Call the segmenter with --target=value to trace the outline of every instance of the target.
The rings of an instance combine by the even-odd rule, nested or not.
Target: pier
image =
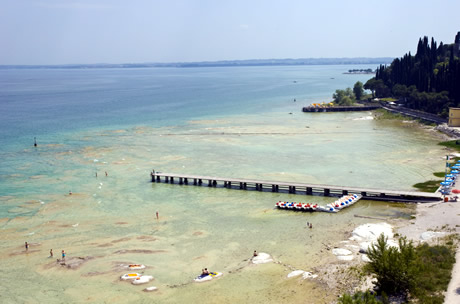
[[[377,109],[381,107],[378,103],[373,105],[359,106],[339,106],[323,107],[311,106],[303,107],[302,110],[304,112],[335,112],[356,111],[368,111]]]
[[[314,195],[333,196],[338,197],[349,194],[361,194],[363,199],[384,201],[407,202],[431,202],[440,201],[442,198],[440,193],[431,193],[412,191],[389,190],[379,189],[338,186],[315,184],[291,182],[233,178],[218,177],[194,175],[167,173],[151,171],[151,181],[155,183],[166,183],[180,185],[190,185],[242,190],[248,190],[264,192],[275,192],[306,195]]]

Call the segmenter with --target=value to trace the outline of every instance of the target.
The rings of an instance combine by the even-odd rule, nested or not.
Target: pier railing
[[[271,181],[251,179],[231,178],[193,175],[157,172],[151,171],[151,181],[158,183],[165,183],[181,185],[189,185],[215,187],[229,189],[250,190],[270,192],[277,192],[308,195],[341,196],[353,193],[363,195],[362,199],[387,201],[410,202],[430,202],[442,200],[440,193],[432,193],[412,191],[389,190],[381,189],[366,188],[339,186],[279,181]]]

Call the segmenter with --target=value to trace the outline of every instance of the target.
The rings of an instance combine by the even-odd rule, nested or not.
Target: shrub
[[[391,247],[387,245],[387,239],[382,233],[378,239],[376,244],[370,246],[368,254],[370,261],[367,266],[369,271],[375,274],[377,280],[376,284],[380,291],[389,294],[405,293],[405,294],[416,286],[416,278],[419,271],[416,252],[412,242],[407,242],[406,238],[399,239],[399,248]]]

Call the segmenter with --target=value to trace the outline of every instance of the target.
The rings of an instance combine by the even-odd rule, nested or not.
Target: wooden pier
[[[179,174],[158,172],[153,171],[151,174],[151,181],[158,183],[165,183],[181,185],[189,185],[215,187],[229,189],[250,190],[270,192],[276,192],[309,195],[340,196],[353,193],[363,195],[362,199],[387,201],[406,202],[431,202],[440,201],[442,198],[440,193],[431,193],[412,191],[386,190],[380,189],[350,187],[290,182],[232,178]]]
[[[378,105],[360,106],[339,106],[323,107],[319,107],[311,106],[303,107],[302,110],[304,112],[334,112],[355,111],[368,111],[377,109],[381,107],[381,106],[377,104]]]

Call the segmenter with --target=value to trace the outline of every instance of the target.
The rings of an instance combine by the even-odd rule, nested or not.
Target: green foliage
[[[420,261],[420,268],[421,270],[417,279],[417,285],[411,291],[412,296],[419,299],[421,303],[437,303],[441,304],[445,301],[442,292],[447,290],[447,287],[451,279],[451,273],[455,260],[455,250],[453,247],[441,246],[428,246],[426,243],[417,247],[416,251]]]
[[[397,98],[402,98],[406,103],[407,107],[420,110],[447,117],[449,107],[456,107],[460,106],[460,67],[460,60],[453,55],[453,44],[445,45],[441,42],[438,46],[432,37],[430,44],[427,36],[419,39],[416,56],[414,56],[409,52],[402,57],[394,59],[390,66],[385,66],[381,65],[376,71],[376,76],[368,81],[364,86],[365,89],[371,90],[374,97],[374,91],[376,97],[383,97],[392,95]]]
[[[446,173],[444,172],[434,172],[433,175],[440,178],[444,178],[444,177]]]
[[[407,242],[406,238],[399,239],[399,251],[397,248],[387,246],[387,239],[382,233],[378,239],[376,244],[371,245],[368,251],[368,256],[370,260],[369,264],[367,266],[369,271],[376,275],[377,280],[377,284],[376,284],[380,291],[383,291],[389,294],[404,293],[415,288],[416,284],[416,278],[419,271],[415,249],[412,242]]]
[[[421,183],[414,184],[413,187],[423,192],[432,192],[434,193],[440,186],[440,182],[444,181],[442,180],[431,180]]]
[[[376,117],[377,119],[382,120],[386,119],[393,120],[402,120],[400,121],[407,120],[413,120],[413,118],[408,117],[398,113],[394,113],[386,110],[384,109],[377,109],[376,111],[375,109]]]
[[[357,81],[354,86],[353,88],[353,92],[356,98],[356,100],[361,100],[362,96],[363,98],[364,91],[363,87],[363,83],[359,81]]]
[[[355,97],[351,88],[347,88],[346,90],[342,90],[338,89],[336,91],[333,95],[333,99],[334,104],[342,106],[347,106],[352,105],[355,101]]]
[[[341,304],[377,304],[386,303],[388,302],[386,297],[383,297],[383,301],[381,301],[368,291],[364,292],[359,292],[353,295],[345,294],[341,297],[339,298],[338,303]]]
[[[440,145],[453,149],[457,151],[460,151],[460,140],[450,140],[452,141],[448,141],[437,143]]]
[[[364,85],[364,89],[369,90],[371,90],[373,97],[373,98],[377,97],[381,98],[390,96],[391,92],[387,85],[385,85],[384,81],[380,79],[372,78],[371,77]]]
[[[412,243],[403,238],[399,239],[399,249],[387,246],[387,240],[382,233],[379,237],[376,244],[372,245],[369,249],[368,255],[371,261],[366,268],[377,277],[377,286],[380,292],[392,295],[403,294],[401,295],[409,296],[419,303],[437,303],[442,304],[444,300],[443,292],[446,290],[451,278],[451,273],[455,260],[455,249],[452,237],[446,244],[449,246],[441,245],[431,246],[424,244],[414,247]],[[344,295],[340,303],[368,303],[366,302],[359,302],[365,297],[361,294],[356,297],[354,296]]]

